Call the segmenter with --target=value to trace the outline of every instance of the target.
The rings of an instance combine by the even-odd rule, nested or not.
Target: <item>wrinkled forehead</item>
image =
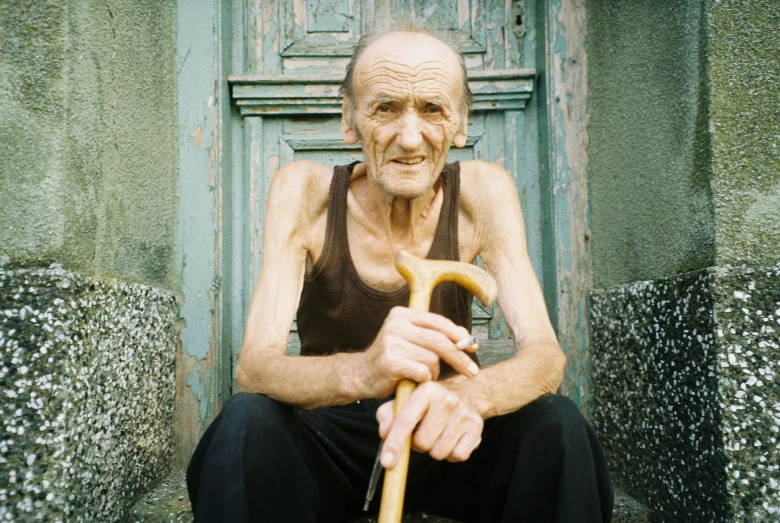
[[[386,94],[397,98],[411,96],[433,97],[447,100],[454,104],[459,102],[462,89],[461,67],[457,55],[443,43],[436,39],[427,35],[408,33],[393,33],[382,38],[368,47],[358,62],[356,69],[355,88],[355,95],[359,98],[380,96]]]

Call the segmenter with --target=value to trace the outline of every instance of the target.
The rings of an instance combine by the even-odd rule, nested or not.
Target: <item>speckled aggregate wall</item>
[[[592,414],[609,459],[615,480],[670,521],[778,521],[780,515],[780,349],[780,265],[771,269],[721,268],[707,269],[660,280],[646,281],[592,293],[590,314],[593,360]]]
[[[56,265],[45,269],[12,268],[0,265],[0,461],[0,520],[91,521],[118,521],[137,495],[151,487],[168,469],[172,457],[175,353],[178,336],[178,303],[172,294],[142,285],[97,280],[69,272]]]

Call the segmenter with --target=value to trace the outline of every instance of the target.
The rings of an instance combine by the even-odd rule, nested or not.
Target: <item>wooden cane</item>
[[[395,263],[397,270],[402,274],[409,284],[411,294],[409,308],[424,311],[428,310],[433,289],[439,282],[452,281],[464,287],[477,297],[486,306],[490,305],[497,297],[497,285],[493,277],[477,266],[460,262],[421,259],[403,250],[397,255]],[[411,445],[411,437],[406,440],[397,463],[395,467],[386,471],[379,514],[379,523],[401,523],[403,506]],[[397,387],[394,409],[396,417],[417,385],[411,380],[401,380]]]

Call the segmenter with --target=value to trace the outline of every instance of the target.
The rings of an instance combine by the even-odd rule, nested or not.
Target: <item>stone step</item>
[[[124,523],[169,523],[192,522],[192,516],[183,471],[171,475],[154,490],[145,495],[133,506],[124,519]],[[634,500],[621,491],[617,489],[615,500],[613,523],[651,523],[651,513],[648,508]],[[458,523],[449,519],[425,513],[416,513],[404,515],[404,523]],[[365,516],[351,523],[377,523],[377,516]]]
[[[123,519],[123,523],[133,523],[137,522],[152,523],[173,523],[192,522],[193,518],[185,481],[185,471],[181,470],[170,475],[154,489],[139,499]]]

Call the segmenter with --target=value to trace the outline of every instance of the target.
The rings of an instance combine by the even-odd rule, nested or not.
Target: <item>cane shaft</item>
[[[473,265],[450,261],[434,261],[417,258],[401,250],[396,260],[396,267],[409,283],[411,294],[409,308],[428,312],[433,289],[439,282],[452,281],[465,287],[478,297],[487,306],[495,300],[497,292],[495,280],[483,270]],[[411,436],[404,444],[395,467],[386,471],[379,514],[378,523],[401,523],[405,491],[411,447]],[[396,418],[416,387],[415,383],[409,380],[401,380],[397,387],[394,409]]]
[[[401,523],[405,492],[411,448],[411,438],[407,438],[404,444],[397,463],[395,467],[386,471],[382,494],[379,516],[379,523]],[[394,414],[396,417],[416,387],[416,383],[410,380],[401,380],[397,386],[394,409]],[[426,311],[429,309],[430,293],[422,292],[412,292],[410,300],[409,308]]]
[[[386,470],[382,494],[379,516],[379,523],[401,523],[405,492],[411,448],[411,442],[409,438],[404,444],[397,463],[394,468]],[[398,384],[395,402],[395,415],[399,413],[401,408],[416,387],[415,383],[409,380],[403,380]]]

